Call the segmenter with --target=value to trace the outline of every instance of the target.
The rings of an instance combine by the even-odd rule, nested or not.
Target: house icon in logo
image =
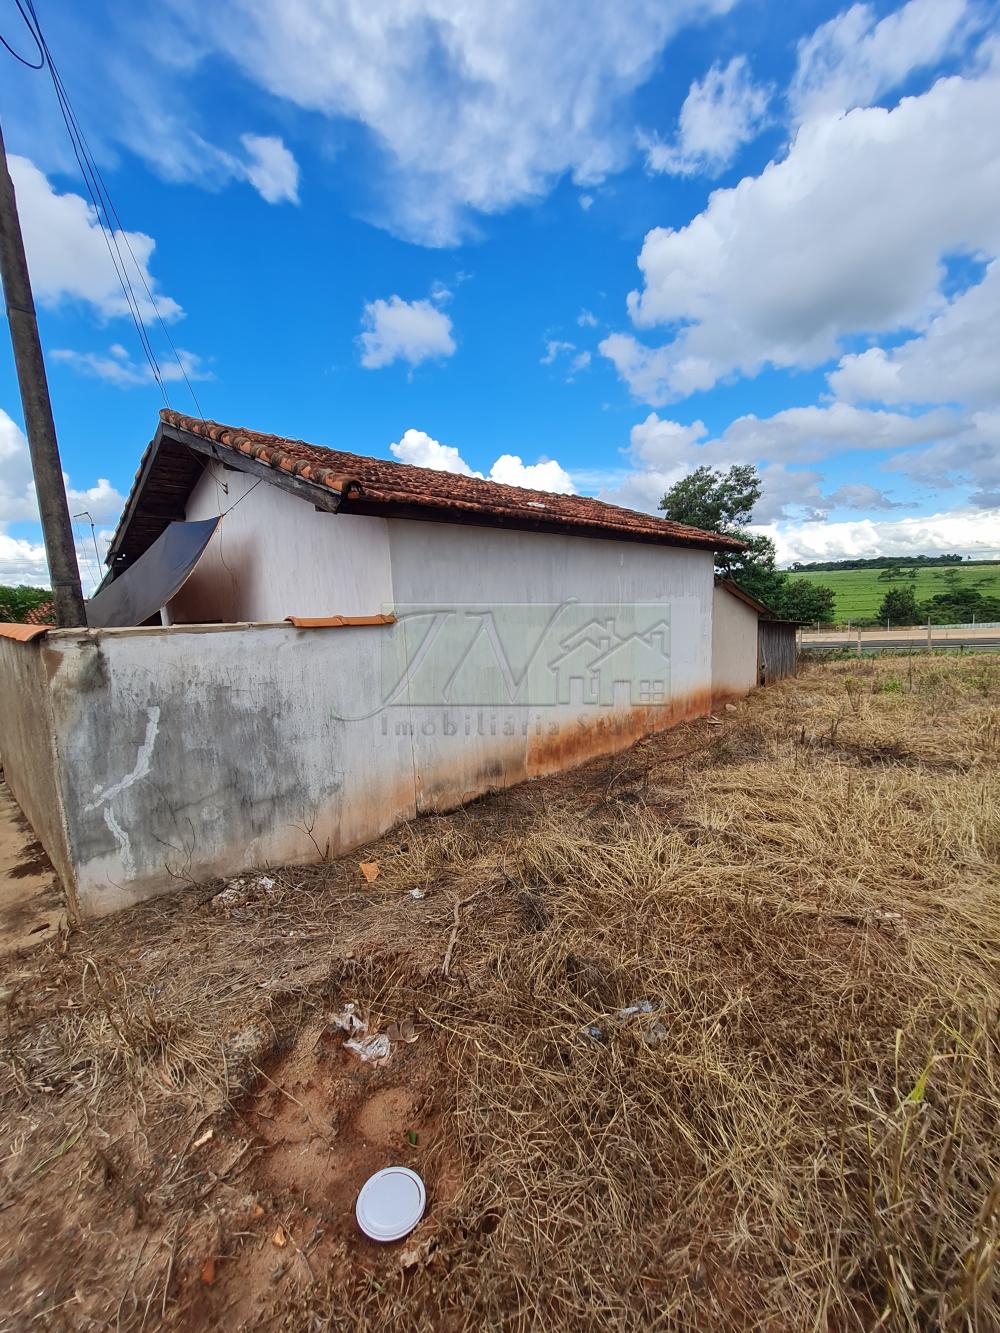
[[[635,706],[666,703],[668,697],[670,621],[662,617],[644,629],[623,632],[612,616],[593,620],[577,629],[560,643],[560,651],[547,665],[556,678],[556,690],[559,704],[587,704],[608,707],[622,703]]]

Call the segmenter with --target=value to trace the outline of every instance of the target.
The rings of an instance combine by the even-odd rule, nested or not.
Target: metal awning
[[[92,628],[125,627],[139,626],[155,614],[176,595],[196,566],[221,521],[221,515],[210,519],[191,522],[172,521],[153,544],[132,564],[86,603],[88,626]]]

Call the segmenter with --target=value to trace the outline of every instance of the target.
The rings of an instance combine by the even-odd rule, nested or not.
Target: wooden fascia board
[[[230,468],[269,482],[308,502],[316,508],[327,512],[336,513],[342,504],[340,493],[264,463],[231,447],[221,445],[178,427],[161,424],[158,432],[204,456],[219,462]]]
[[[163,439],[163,427],[162,422],[157,428],[155,435],[148,448],[146,458],[139,475],[134,482],[124,510],[117,527],[115,535],[107,551],[104,562],[109,570],[113,568],[114,562],[120,551],[143,493]]]

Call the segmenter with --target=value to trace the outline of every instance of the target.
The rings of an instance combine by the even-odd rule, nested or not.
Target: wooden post
[[[2,135],[0,131],[0,270],[43,536],[52,589],[56,622],[59,627],[81,627],[87,624],[74,541],[62,471],[13,183],[9,173]]]

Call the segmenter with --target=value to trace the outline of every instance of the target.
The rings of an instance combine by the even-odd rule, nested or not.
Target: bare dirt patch
[[[197,886],[54,941],[3,975],[0,1193],[0,1328],[567,1329],[990,1328],[1000,1321],[994,1278],[1000,1180],[1000,942],[997,679],[990,661],[831,663],[756,695],[723,716],[643,740],[626,753],[414,823],[334,864],[248,872],[221,903],[222,884]],[[357,1190],[372,1171],[396,1162],[414,1167],[427,1182],[427,1216],[407,1242],[383,1247],[364,1239],[353,1220]],[[360,1061],[330,1020],[353,1003],[373,1034],[406,1031],[382,1066]],[[868,763],[863,752],[894,745],[907,761]],[[368,884],[358,863],[379,861],[380,877]]]

